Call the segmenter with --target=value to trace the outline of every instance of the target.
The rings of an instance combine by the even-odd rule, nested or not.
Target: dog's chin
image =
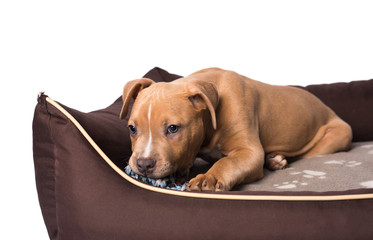
[[[172,169],[159,169],[159,171],[157,171],[157,168],[155,171],[147,175],[147,177],[156,179],[167,178],[171,176],[174,176],[176,173],[176,171]]]

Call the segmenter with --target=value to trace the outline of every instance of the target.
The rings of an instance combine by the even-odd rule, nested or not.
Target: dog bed
[[[252,184],[237,186],[234,191],[218,193],[199,193],[173,190],[152,186],[134,179],[124,172],[131,151],[129,135],[125,120],[118,120],[122,102],[120,97],[111,105],[106,108],[88,113],[84,113],[56,102],[44,94],[39,95],[34,115],[33,128],[33,146],[36,181],[40,205],[50,239],[60,240],[91,239],[271,239],[373,239],[373,203],[373,80],[309,86],[304,88],[316,95],[352,126],[354,134],[354,142],[352,150],[346,153],[338,153],[291,163],[288,169],[273,172],[265,171],[265,178]],[[179,77],[159,68],[154,68],[144,76],[157,81],[171,81]],[[210,166],[198,158],[193,169],[193,174],[203,171]]]

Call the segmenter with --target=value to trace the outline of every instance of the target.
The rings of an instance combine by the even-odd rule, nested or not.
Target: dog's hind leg
[[[275,153],[271,153],[266,155],[265,163],[267,168],[271,170],[278,170],[286,168],[287,164],[288,164],[287,160],[286,160],[284,155]]]
[[[297,159],[307,158],[320,155],[330,154],[341,151],[345,151],[349,150],[352,138],[352,131],[350,126],[342,120],[338,118],[333,118],[329,123],[325,125],[325,128],[323,128],[324,136],[316,143],[314,147],[307,152],[297,157]]]

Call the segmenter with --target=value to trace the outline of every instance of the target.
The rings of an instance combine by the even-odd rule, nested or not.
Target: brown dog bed
[[[126,122],[118,119],[123,101],[119,98],[107,108],[88,113],[84,113],[55,102],[42,93],[39,97],[34,116],[33,127],[35,172],[40,204],[50,238],[59,240],[88,239],[373,239],[373,230],[371,225],[373,218],[373,80],[321,85],[315,85],[306,87],[334,110],[338,115],[352,126],[354,134],[354,143],[351,151],[294,162],[285,170],[273,172],[266,171],[266,177],[255,183],[236,187],[234,191],[219,193],[194,193],[177,191],[154,187],[136,181],[122,171],[131,153],[129,135]],[[180,77],[155,67],[144,76],[157,81],[170,81]],[[205,163],[197,161],[194,172],[200,171],[207,167]]]

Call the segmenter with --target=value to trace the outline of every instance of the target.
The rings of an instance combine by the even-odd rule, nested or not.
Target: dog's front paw
[[[188,191],[200,191],[198,192],[205,191],[223,191],[228,190],[230,189],[226,189],[226,185],[220,180],[218,179],[214,176],[211,174],[208,173],[204,174],[200,174],[198,175],[194,178],[190,180],[188,185],[187,188]]]

